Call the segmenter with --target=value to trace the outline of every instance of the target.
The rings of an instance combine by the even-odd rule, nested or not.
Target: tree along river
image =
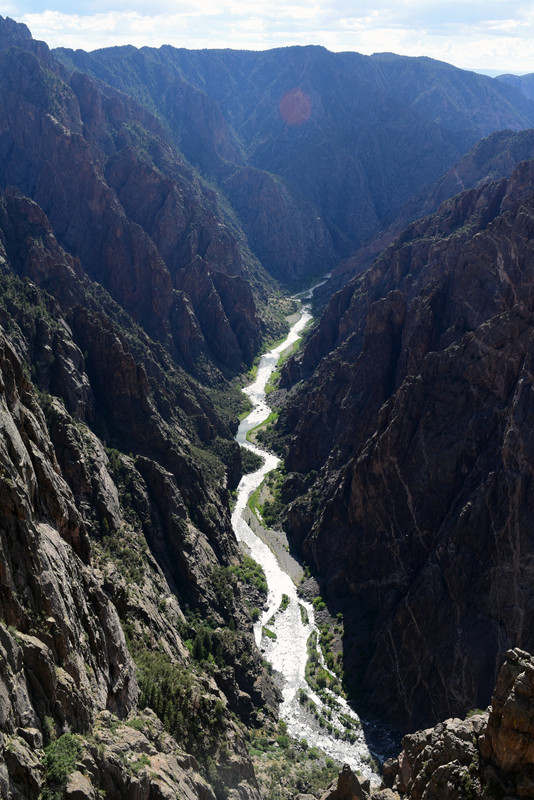
[[[254,560],[263,566],[269,590],[265,609],[255,627],[256,642],[281,682],[283,698],[280,708],[280,717],[287,723],[288,733],[294,738],[306,740],[310,746],[318,746],[329,756],[358,770],[367,777],[377,776],[370,763],[371,758],[358,717],[343,698],[326,688],[321,690],[321,697],[307,684],[305,674],[310,636],[319,638],[312,605],[297,596],[296,586],[289,574],[284,570],[268,544],[254,532],[245,519],[249,497],[260,485],[267,474],[278,466],[279,460],[274,454],[261,449],[247,440],[247,433],[267,419],[271,411],[266,402],[265,387],[282,353],[299,339],[304,328],[311,319],[309,304],[304,304],[299,320],[292,326],[287,339],[261,357],[256,380],[244,390],[252,402],[253,409],[240,424],[236,438],[239,444],[261,456],[265,462],[257,471],[243,476],[239,485],[232,521],[236,536]],[[317,643],[319,663],[326,669],[324,658]],[[313,288],[304,298],[310,300]],[[310,699],[303,704],[303,693]],[[321,724],[314,712],[318,713]],[[266,627],[271,635],[265,633]]]

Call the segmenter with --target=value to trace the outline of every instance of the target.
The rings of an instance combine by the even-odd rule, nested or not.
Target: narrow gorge
[[[259,510],[250,511],[248,506],[251,495],[260,487],[265,477],[279,464],[279,459],[272,453],[248,441],[247,434],[269,418],[271,410],[266,401],[265,388],[282,354],[297,342],[302,331],[312,320],[309,303],[304,303],[286,339],[262,356],[258,366],[256,379],[243,390],[252,403],[252,409],[240,424],[236,438],[239,444],[263,458],[263,466],[242,478],[238,487],[232,522],[238,541],[244,544],[247,552],[264,569],[269,590],[265,607],[255,626],[255,641],[272,667],[280,683],[282,698],[279,712],[280,718],[286,722],[289,735],[321,750],[341,763],[346,763],[366,777],[378,777],[369,765],[374,762],[363,735],[361,722],[346,701],[336,675],[328,670],[319,643],[319,631],[315,621],[313,605],[299,596],[294,575],[302,577],[302,568],[289,553],[284,554],[285,569],[273,547],[263,519],[259,519],[259,532],[255,533],[246,520],[252,514],[259,515]],[[337,691],[325,687],[313,690],[306,678],[306,666],[310,657],[318,659],[323,669],[328,672]],[[313,294],[313,288],[304,296],[309,300]]]
[[[519,82],[493,79],[426,58],[332,52],[313,45],[260,52],[122,46],[94,51],[51,49],[22,24],[0,16],[0,795],[3,800],[291,800],[472,800],[534,797],[534,503],[534,103]],[[326,270],[330,274],[313,295],[314,325],[307,296],[297,316],[292,296]],[[296,119],[287,110],[296,99],[307,112]],[[241,388],[258,360],[257,373],[243,395]]]

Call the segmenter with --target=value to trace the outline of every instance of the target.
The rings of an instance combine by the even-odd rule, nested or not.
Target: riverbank
[[[282,697],[280,716],[288,734],[297,742],[304,740],[340,763],[347,763],[370,778],[374,775],[373,764],[358,716],[350,709],[338,690],[338,677],[330,670],[319,644],[321,636],[326,636],[330,651],[332,638],[318,629],[315,619],[315,604],[299,597],[296,586],[303,574],[303,566],[290,554],[287,536],[281,531],[269,530],[249,507],[249,497],[258,490],[267,475],[279,465],[279,457],[250,441],[249,434],[263,424],[272,413],[271,396],[266,397],[266,387],[282,353],[297,342],[311,317],[308,304],[304,304],[286,339],[261,357],[254,381],[243,390],[251,400],[252,410],[240,423],[236,436],[238,443],[262,456],[264,463],[256,470],[243,476],[238,487],[232,522],[236,537],[253,559],[263,567],[268,586],[268,596],[254,630],[256,642],[279,681]],[[309,683],[306,674],[308,658],[313,665],[313,680]],[[259,505],[269,497],[265,485],[256,501]],[[325,608],[319,597],[317,604],[318,614]]]
[[[270,549],[274,553],[281,568],[292,580],[297,586],[300,582],[304,573],[302,566],[289,552],[289,544],[286,534],[282,531],[278,531],[266,528],[260,522],[254,513],[247,507],[243,515],[245,520],[255,535],[259,537]]]

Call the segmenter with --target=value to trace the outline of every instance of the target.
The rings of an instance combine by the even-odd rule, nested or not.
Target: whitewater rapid
[[[282,568],[274,553],[264,541],[255,534],[244,518],[249,497],[260,485],[268,473],[277,467],[279,460],[276,455],[258,447],[247,440],[248,432],[267,419],[271,411],[266,401],[265,387],[283,352],[297,342],[308,322],[312,319],[309,304],[304,303],[300,315],[283,342],[262,356],[255,381],[243,390],[252,401],[252,410],[240,424],[236,438],[239,444],[261,456],[265,461],[257,471],[243,476],[238,487],[232,522],[237,539],[243,544],[251,557],[263,567],[268,585],[268,595],[265,608],[254,628],[256,641],[264,656],[281,679],[283,699],[280,708],[280,718],[287,722],[288,734],[297,739],[305,739],[309,745],[321,748],[327,755],[358,770],[366,777],[377,777],[370,764],[371,757],[357,716],[342,698],[330,692],[330,705],[337,704],[337,709],[327,706],[306,682],[305,671],[308,656],[307,645],[310,635],[314,632],[318,635],[312,605],[299,598],[293,580]],[[310,711],[299,700],[300,691],[304,691],[330,726],[330,730],[320,726]],[[356,740],[351,743],[340,739],[347,727],[347,720],[353,721],[351,731]],[[285,610],[280,610],[283,595],[290,599]],[[264,633],[265,626],[276,638]],[[313,288],[304,298],[311,298]],[[324,668],[324,661],[320,653],[319,658]],[[340,715],[344,717],[345,723],[341,722]]]

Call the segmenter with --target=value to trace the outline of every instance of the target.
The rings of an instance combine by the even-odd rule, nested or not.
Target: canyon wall
[[[287,477],[283,491],[292,540],[321,576],[324,596],[345,615],[345,662],[348,679],[363,706],[402,726],[413,727],[487,703],[504,653],[512,646],[531,647],[532,569],[531,447],[532,385],[532,232],[534,185],[534,162],[521,162],[510,179],[483,185],[444,203],[436,214],[413,224],[387,249],[368,272],[335,295],[300,357],[286,364],[283,376],[287,386],[309,375],[288,402],[278,426],[289,434],[286,457]]]

